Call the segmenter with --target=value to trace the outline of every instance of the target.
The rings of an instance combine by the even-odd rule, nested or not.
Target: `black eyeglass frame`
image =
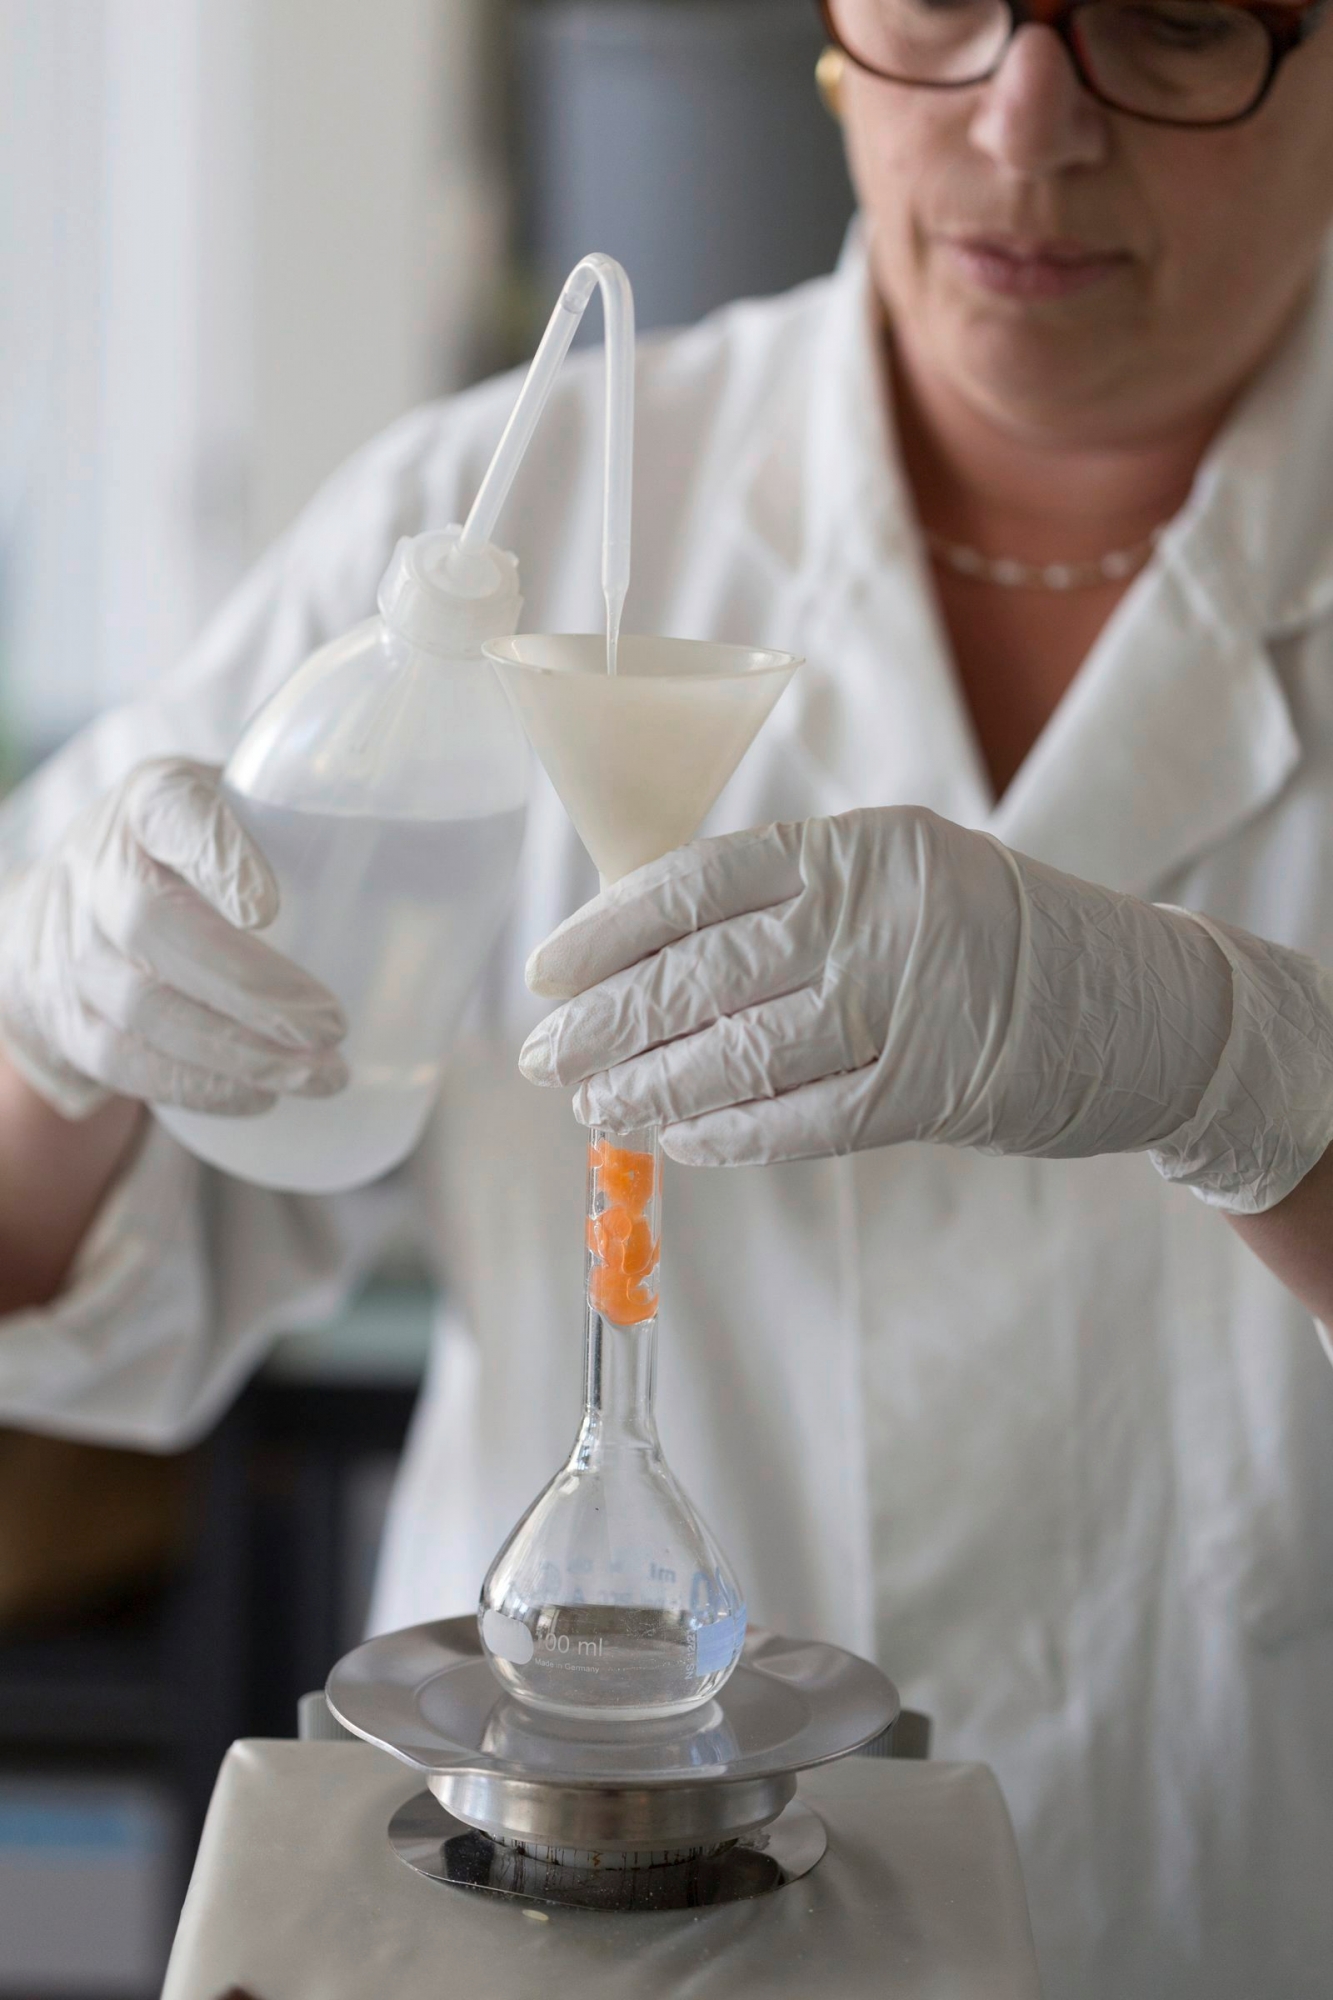
[[[1164,117],[1125,106],[1101,90],[1088,73],[1075,28],[1076,16],[1099,0],[1001,0],[1010,18],[1010,32],[990,68],[981,75],[965,79],[929,80],[904,76],[877,67],[849,46],[835,22],[834,0],[814,0],[831,43],[860,70],[879,79],[913,88],[948,90],[972,88],[994,77],[1020,27],[1030,24],[1048,27],[1060,38],[1082,87],[1098,102],[1120,114],[1145,122],[1187,130],[1215,130],[1243,123],[1255,114],[1268,96],[1284,60],[1307,40],[1326,10],[1330,0],[1302,0],[1296,5],[1273,4],[1273,0],[1249,0],[1236,8],[1254,18],[1265,31],[1269,45],[1268,69],[1252,102],[1242,111],[1221,119],[1195,120]]]

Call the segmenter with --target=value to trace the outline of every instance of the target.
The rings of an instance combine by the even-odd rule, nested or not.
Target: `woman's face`
[[[1008,429],[1090,446],[1151,441],[1166,427],[1191,423],[1234,393],[1264,358],[1305,291],[1333,215],[1333,17],[1286,62],[1267,100],[1247,123],[1211,131],[1155,126],[1106,110],[1081,88],[1061,43],[1048,28],[1022,27],[990,82],[954,92],[887,84],[847,65],[843,119],[853,175],[871,226],[875,273],[905,359]]]

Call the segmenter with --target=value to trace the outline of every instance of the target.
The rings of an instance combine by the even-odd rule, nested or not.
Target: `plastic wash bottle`
[[[430,1112],[459,1015],[502,922],[520,854],[530,765],[526,741],[481,645],[515,630],[521,605],[516,559],[490,544],[464,552],[452,527],[400,541],[378,592],[379,614],[311,655],[250,722],[222,774],[227,801],[267,858],[280,887],[281,909],[263,939],[331,988],[347,1015],[350,1085],[331,1099],[284,1096],[258,1117],[226,1117],[158,1107],[162,1123],[199,1157],[241,1178],[279,1189],[322,1192],[351,1188],[383,1174],[412,1151]]]

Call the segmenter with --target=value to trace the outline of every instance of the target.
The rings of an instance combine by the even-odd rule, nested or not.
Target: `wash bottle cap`
[[[521,605],[517,558],[489,542],[471,550],[460,547],[462,527],[456,525],[399,540],[379,587],[378,606],[388,626],[415,646],[451,655],[476,650],[484,641],[511,633],[515,629]]]

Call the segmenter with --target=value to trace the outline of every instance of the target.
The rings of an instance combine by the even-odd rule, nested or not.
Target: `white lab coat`
[[[1333,1993],[1333,1378],[1309,1320],[1218,1219],[1135,1157],[1050,1164],[914,1147],[766,1170],[667,1173],[660,1403],[665,1448],[747,1583],[752,1619],[871,1652],[937,1721],[937,1752],[993,1764],[1017,1823],[1050,2000],[1310,2000]],[[995,806],[951,673],[880,391],[863,251],[853,241],[837,276],[643,349],[631,628],[779,645],[809,659],[711,818],[710,828],[917,801],[1094,881],[1194,907],[1333,959],[1333,281],[1233,423],[1003,801]],[[390,1231],[413,1227],[442,1280],[440,1336],[393,1506],[374,1615],[382,1627],[467,1608],[500,1538],[569,1446],[579,1402],[583,1146],[563,1095],[525,1085],[514,1055],[540,1011],[521,981],[525,951],[595,888],[595,877],[543,778],[538,780],[517,896],[419,1153],[378,1188],[335,1200],[280,1197],[203,1172],[156,1127],[53,1307],[0,1322],[0,1416],[70,1434],[176,1445],[211,1422],[281,1325],[329,1309]],[[395,537],[461,517],[513,399],[512,379],[411,416],[344,469],[223,612],[179,674],[133,710],[106,716],[37,776],[0,818],[0,855],[38,849],[130,763],[158,749],[222,759],[254,705],[315,645],[366,614]],[[596,358],[565,373],[502,524],[522,563],[528,629],[593,629],[599,618],[601,375]]]

